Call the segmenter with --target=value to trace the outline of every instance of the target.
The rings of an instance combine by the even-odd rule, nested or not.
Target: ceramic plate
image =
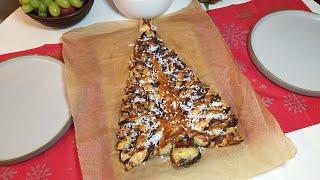
[[[25,160],[30,158],[40,153],[53,144],[64,134],[71,124],[70,114],[65,94],[63,68],[64,64],[50,57],[42,56],[22,56],[0,63],[0,85],[1,83],[0,93],[0,164],[8,164]]]
[[[253,29],[249,41],[249,48],[250,54],[254,62],[261,72],[269,78],[273,82],[285,88],[300,94],[312,96],[320,96],[320,49],[320,15],[302,11],[292,10],[294,11],[279,11],[266,16],[259,21],[258,22]]]

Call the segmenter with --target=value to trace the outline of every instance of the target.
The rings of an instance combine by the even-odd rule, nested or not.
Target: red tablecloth
[[[288,132],[310,126],[315,124],[320,123],[320,98],[309,97],[296,94],[280,87],[270,81],[261,74],[255,66],[249,56],[247,48],[248,35],[253,26],[259,19],[268,14],[275,11],[293,9],[309,11],[308,7],[301,0],[255,0],[247,3],[214,10],[207,11],[212,18],[231,50],[236,62],[242,71],[252,83],[252,84],[256,91],[261,97],[264,103],[276,118],[284,132]]]
[[[284,132],[288,132],[315,124],[320,123],[320,98],[314,98],[299,95],[286,90],[272,83],[261,74],[253,64],[248,54],[247,47],[247,40],[250,30],[259,19],[268,13],[280,10],[291,9],[309,10],[300,0],[255,0],[248,3],[207,11],[222,34],[225,40],[229,46],[235,58],[235,61],[244,74],[250,79],[256,91],[261,97],[264,103],[277,119]],[[74,129],[73,125],[66,134],[52,147],[40,155],[30,160],[14,165],[4,167],[0,167],[0,180],[17,179],[81,179],[81,174],[75,144]],[[0,56],[0,62],[18,56],[32,54],[50,55],[62,61],[61,48],[61,43],[54,45],[47,45],[31,50],[3,55]]]

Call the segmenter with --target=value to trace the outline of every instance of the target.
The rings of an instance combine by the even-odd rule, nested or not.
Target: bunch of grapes
[[[48,11],[50,15],[54,17],[60,16],[64,16],[76,11],[77,9],[82,7],[83,5],[83,1],[81,0],[19,0],[22,6],[22,10],[26,13],[29,13],[33,11],[37,13],[37,15],[43,17],[48,17]]]

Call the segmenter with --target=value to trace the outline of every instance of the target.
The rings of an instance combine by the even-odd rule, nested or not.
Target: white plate
[[[65,96],[63,69],[64,64],[50,57],[42,56],[22,56],[0,63],[0,154],[0,164],[9,164],[15,162],[19,162],[30,158],[38,154],[43,151],[58,140],[69,127],[71,123],[70,114]]]
[[[302,11],[292,10],[294,11],[280,11],[266,16],[259,21],[252,30],[250,40],[250,54],[254,62],[261,72],[269,78],[273,82],[285,88],[300,94],[312,96],[320,96],[320,49],[320,15]]]

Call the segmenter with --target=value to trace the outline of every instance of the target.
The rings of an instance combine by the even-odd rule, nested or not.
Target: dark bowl
[[[65,28],[73,25],[77,23],[85,17],[89,12],[92,7],[94,0],[84,0],[84,5],[79,9],[73,13],[66,16],[51,17],[51,16],[46,17],[42,17],[38,16],[33,12],[27,14],[28,16],[44,25],[51,27],[58,28]]]

